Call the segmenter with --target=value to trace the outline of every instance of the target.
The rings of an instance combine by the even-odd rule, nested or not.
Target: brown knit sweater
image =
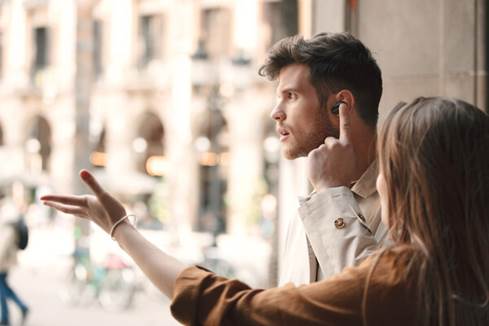
[[[405,269],[413,252],[409,250],[392,250],[377,258],[373,256],[357,267],[347,269],[333,277],[317,283],[296,287],[291,284],[278,288],[268,289],[253,289],[241,282],[220,277],[212,273],[197,267],[190,267],[181,273],[177,281],[171,310],[175,318],[186,325],[339,325],[366,325],[382,325],[411,326],[415,324],[416,308],[413,279],[406,276]],[[366,291],[367,280],[369,285]]]

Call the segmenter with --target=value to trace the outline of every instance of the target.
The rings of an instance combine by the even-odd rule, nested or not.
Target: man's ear
[[[355,98],[351,91],[346,89],[343,89],[336,93],[336,99],[337,103],[344,103],[348,112],[350,113],[354,110],[355,104]]]
[[[329,113],[331,123],[333,128],[339,131],[339,105],[343,103],[346,107],[348,113],[350,114],[353,112],[355,104],[355,99],[351,91],[343,89],[335,94],[335,101],[333,104]]]

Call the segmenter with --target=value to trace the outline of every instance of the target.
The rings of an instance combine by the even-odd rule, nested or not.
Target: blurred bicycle
[[[61,294],[62,301],[68,304],[76,306],[87,306],[97,301],[103,309],[110,311],[120,311],[129,308],[132,304],[138,287],[136,274],[132,267],[128,265],[118,256],[113,254],[109,254],[102,265],[96,265],[90,259],[87,252],[83,250],[79,250],[74,252],[74,265],[68,274],[65,287]]]
[[[208,269],[212,271],[216,274],[224,277],[231,278],[236,278],[237,272],[234,266],[222,256],[222,254],[218,247],[213,246],[209,246],[202,249],[203,253],[203,260],[199,264],[199,265]]]

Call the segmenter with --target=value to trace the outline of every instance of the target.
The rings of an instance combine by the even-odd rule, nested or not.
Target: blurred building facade
[[[259,197],[276,187],[277,141],[268,115],[274,100],[273,87],[256,76],[257,68],[271,42],[271,25],[265,14],[274,15],[275,6],[259,1],[231,1],[102,0],[85,2],[91,7],[91,42],[84,45],[92,48],[92,79],[89,115],[90,158],[92,166],[109,188],[123,196],[130,196],[148,192],[163,179],[168,189],[168,211],[180,227],[235,233],[247,232],[260,210]],[[0,97],[3,104],[0,113],[3,141],[4,174],[31,175],[33,179],[47,179],[60,191],[71,191],[74,182],[76,111],[76,20],[80,2],[63,0],[35,1],[2,1],[1,10],[1,71]]]

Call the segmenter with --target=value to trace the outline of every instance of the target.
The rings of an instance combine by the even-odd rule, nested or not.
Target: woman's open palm
[[[109,232],[114,223],[127,214],[122,204],[103,189],[98,183],[92,174],[85,170],[80,171],[80,177],[87,186],[93,191],[94,195],[47,195],[40,197],[44,204],[65,213],[88,219],[94,222],[107,232]]]

